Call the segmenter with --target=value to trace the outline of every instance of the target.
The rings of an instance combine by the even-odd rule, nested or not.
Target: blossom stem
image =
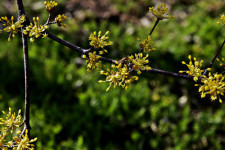
[[[149,32],[150,37],[156,27],[160,20],[160,19],[157,18],[157,19],[150,33]]]
[[[161,19],[157,18],[157,19],[150,33],[148,34],[151,36],[154,30]],[[138,55],[139,57],[139,54],[143,52],[144,49],[142,48],[140,48]]]
[[[225,39],[222,44],[218,49],[216,54],[213,59],[210,63],[208,67],[209,68],[211,68],[214,62],[220,53],[225,43]],[[206,75],[208,71],[208,70],[207,68],[203,74],[204,75]]]

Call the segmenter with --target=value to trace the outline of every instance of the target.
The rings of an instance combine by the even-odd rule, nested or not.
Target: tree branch
[[[48,32],[47,33],[49,38],[50,38],[55,41],[60,43],[67,47],[77,51],[78,52],[82,54],[86,54],[91,50],[89,49],[83,49],[66,41],[61,39],[54,35]],[[169,72],[164,70],[156,69],[153,68],[147,72],[151,72],[161,74],[167,75],[175,77],[185,78],[188,79],[192,79],[192,77],[191,76],[178,73]],[[101,57],[100,60],[108,63],[115,64],[115,60],[105,57]]]
[[[48,32],[46,32],[48,35],[48,37],[57,42],[71,49],[75,50],[80,53],[82,54],[86,54],[92,50],[90,49],[83,49],[66,41],[61,39],[54,35]],[[100,60],[106,62],[115,64],[115,60],[114,60],[104,57],[101,56]]]
[[[46,31],[46,32],[48,35],[48,37],[57,42],[71,49],[75,50],[80,53],[83,54],[84,54],[90,51],[88,48],[88,50],[84,49],[81,48],[66,41],[61,39],[54,35]]]
[[[220,53],[225,43],[225,39],[222,44],[218,49],[216,54],[213,59],[210,63],[208,67],[209,68],[211,68],[214,62]],[[208,70],[207,68],[203,74],[204,75],[206,75],[208,71]]]
[[[153,68],[152,68],[147,72],[151,72],[161,74],[170,76],[183,78],[188,79],[193,79],[193,77],[188,75],[177,73],[167,71]]]
[[[24,14],[25,16],[25,12],[22,0],[16,0],[17,2],[18,16],[19,17],[23,15]]]
[[[160,19],[157,18],[157,19],[150,33],[149,32],[150,37],[153,32],[158,23],[159,23]]]
[[[28,48],[27,35],[23,34],[23,31],[22,33],[22,41],[23,45],[24,63],[24,67],[25,85],[25,104],[24,119],[23,124],[24,122],[24,128],[21,135],[25,133],[26,129],[28,130],[28,136],[30,139],[30,134],[29,130],[31,129],[29,119],[30,121],[30,114],[29,116],[30,106],[30,76],[29,65],[29,61]],[[19,18],[23,15],[25,15],[25,12],[22,0],[17,0],[18,14],[18,18]]]

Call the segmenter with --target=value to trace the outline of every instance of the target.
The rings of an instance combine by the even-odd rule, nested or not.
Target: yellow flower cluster
[[[153,14],[153,15],[157,17],[157,19],[161,20],[164,19],[171,19],[176,17],[170,16],[169,17],[168,8],[165,3],[161,3],[155,10],[153,7],[149,7],[149,12]]]
[[[91,51],[88,55],[88,59],[86,60],[87,64],[87,71],[89,72],[97,68],[98,69],[100,65],[100,61],[98,60],[102,57],[101,56],[97,56],[96,53],[96,52],[95,50],[92,54]],[[86,55],[81,56],[84,58],[87,58]]]
[[[28,130],[26,130],[25,135],[22,135],[22,138],[20,138],[17,136],[13,137],[13,140],[16,141],[17,148],[14,149],[17,150],[26,150],[24,149],[34,150],[34,146],[36,145],[32,144],[30,143],[32,143],[38,140],[36,139],[38,138],[36,138],[29,140],[28,134]]]
[[[101,83],[105,82],[109,82],[109,87],[105,90],[108,91],[112,85],[114,88],[118,86],[122,86],[123,88],[128,89],[128,84],[132,83],[132,81],[137,80],[138,80],[138,76],[132,76],[132,72],[133,70],[137,71],[138,74],[141,74],[141,71],[145,70],[149,70],[152,68],[147,65],[149,62],[149,60],[147,60],[148,56],[148,53],[144,58],[142,53],[138,53],[140,54],[135,54],[135,56],[131,55],[132,56],[122,58],[120,61],[115,61],[116,65],[114,64],[110,67],[113,69],[108,69],[105,71],[102,70],[100,73],[106,76],[106,80],[104,81],[100,80],[99,82]],[[89,40],[91,40],[90,45],[91,45],[93,49],[100,49],[98,56],[96,51],[92,52],[94,53],[89,53],[88,57],[90,57],[86,61],[88,64],[88,71],[95,69],[95,68],[100,69],[101,65],[99,63],[99,58],[100,60],[102,54],[107,53],[107,50],[104,49],[105,46],[113,45],[111,41],[107,42],[104,40],[108,40],[109,36],[108,38],[107,36],[109,32],[108,30],[102,37],[101,34],[101,30],[98,34],[95,32],[90,35]],[[140,44],[140,46],[145,52],[149,52],[157,49],[154,48],[156,47],[152,47],[153,43],[150,36],[148,36],[148,37],[145,41]],[[83,58],[87,58],[87,55],[84,55]]]
[[[198,61],[197,60],[195,57],[193,58],[194,62],[193,64],[191,56],[190,54],[188,57],[190,61],[189,62],[187,65],[183,60],[182,63],[183,64],[185,64],[188,68],[190,70],[186,71],[179,71],[179,73],[183,73],[185,72],[189,75],[194,77],[194,79],[193,77],[194,81],[198,81],[198,78],[202,76],[202,74],[204,71],[205,70],[201,70],[202,65],[203,61],[204,60]]]
[[[133,70],[137,71],[138,74],[141,74],[141,70],[149,70],[152,68],[147,65],[145,65],[149,63],[149,60],[147,60],[148,56],[148,53],[144,58],[142,53],[139,53],[139,55],[135,54],[135,57],[132,55],[128,57],[129,59],[129,61],[131,61],[133,65]]]
[[[132,76],[130,72],[129,74],[129,69],[127,65],[125,64],[121,64],[121,63],[117,65],[112,64],[114,65],[110,66],[114,69],[111,69],[113,70],[107,69],[107,71],[101,71],[100,73],[106,76],[107,76],[105,81],[100,80],[99,83],[108,82],[109,82],[110,85],[109,86],[106,90],[107,91],[109,91],[111,86],[113,85],[114,89],[115,87],[116,89],[117,85],[122,87],[126,89],[127,90],[129,88],[128,85],[129,84],[133,81],[136,80],[138,80],[138,77],[136,76]],[[118,71],[115,71],[116,70]]]
[[[220,18],[220,21],[221,19],[222,23],[221,22],[217,22],[217,24],[221,24],[225,25],[225,15],[223,13]]]
[[[205,94],[209,94],[212,101],[218,99],[222,104],[222,100],[220,96],[224,96],[225,88],[224,75],[222,74],[216,74],[218,73],[212,74],[211,72],[211,68],[206,69],[209,71],[208,75],[205,75],[203,74],[204,70],[201,70],[202,65],[203,61],[197,61],[195,57],[194,59],[194,63],[193,63],[190,55],[187,57],[190,59],[189,64],[188,64],[183,61],[182,63],[186,65],[189,69],[188,71],[179,71],[179,73],[184,73],[184,72],[193,77],[193,80],[196,82],[200,79],[201,84],[196,84],[194,85],[199,86],[199,91],[201,94],[201,98],[203,98],[207,95]],[[218,59],[217,59],[218,61],[220,60]],[[223,58],[222,60],[224,60]],[[221,64],[222,66],[222,63]]]
[[[34,38],[38,38],[42,35],[43,37],[41,38],[46,38],[47,36],[47,34],[42,32],[46,31],[45,30],[49,28],[48,25],[39,25],[39,17],[33,17],[34,25],[33,23],[29,23],[31,24],[25,28],[27,29],[23,30],[23,33],[27,35],[29,32],[30,42],[32,43],[34,42]]]
[[[60,26],[66,27],[66,24],[62,23],[68,18],[63,14],[61,15],[60,13],[55,19],[55,21],[59,27]]]
[[[0,141],[0,149],[6,150],[10,149],[17,150],[23,150],[27,149],[34,150],[34,144],[30,144],[32,143],[38,140],[37,139],[37,138],[29,140],[28,133],[27,129],[26,132],[22,137],[20,137],[18,136],[22,133],[21,132],[20,130],[16,131],[16,129],[18,129],[21,124],[21,111],[20,109],[17,116],[15,112],[13,114],[11,108],[9,108],[9,111],[7,115],[6,112],[3,111],[2,113],[7,116],[4,118],[0,118],[0,125],[4,126],[2,128],[1,126]],[[12,138],[12,140],[10,140],[9,134],[11,134]],[[18,133],[14,134],[14,132],[15,131]]]
[[[45,1],[44,4],[45,6],[47,11],[52,12],[56,9],[54,8],[59,4],[54,1],[50,1],[50,2]]]
[[[108,30],[101,38],[101,31],[98,32],[98,37],[96,31],[93,31],[95,32],[91,34],[89,38],[90,41],[91,39],[90,45],[97,49],[99,48],[103,48],[107,46],[109,46],[113,44],[111,41],[107,42],[104,40],[107,40],[109,37],[106,36],[110,33],[109,32]],[[107,52],[106,49],[105,52]]]
[[[10,34],[8,40],[9,41],[11,41],[11,35],[14,39],[16,33],[20,30],[17,28],[20,28],[24,26],[22,25],[25,20],[25,16],[23,15],[22,15],[19,20],[14,23],[14,18],[12,15],[11,19],[9,19],[5,16],[6,17],[2,17],[1,16],[0,21],[3,25],[4,27],[5,25],[4,31],[6,32],[10,32]]]
[[[21,110],[19,110],[18,114],[16,117],[16,113],[13,113],[12,115],[11,108],[9,108],[9,111],[7,115],[6,112],[2,111],[2,113],[6,115],[6,118],[5,119],[1,118],[0,119],[0,124],[5,126],[5,129],[11,131],[11,134],[15,129],[15,128],[20,126],[21,124]]]
[[[142,43],[141,41],[140,47],[141,48],[142,48],[144,52],[148,53],[148,52],[156,50],[156,47],[153,47],[154,42],[151,42],[151,36],[149,35]],[[140,41],[142,40],[139,38],[136,40]]]
[[[91,40],[90,44],[94,49],[98,49],[98,51],[95,50],[91,52],[90,51],[88,55],[83,55],[82,57],[87,59],[86,61],[88,65],[87,66],[87,71],[89,71],[89,73],[92,69],[93,70],[97,68],[98,70],[101,67],[99,59],[100,59],[102,54],[109,52],[103,47],[107,46],[112,45],[112,42],[111,41],[107,42],[104,40],[106,40],[110,37],[105,36],[110,32],[108,30],[101,38],[101,32],[100,30],[97,37],[96,31],[90,35],[89,40]]]
[[[112,84],[115,89],[117,85],[120,86],[121,86],[127,90],[129,88],[128,85],[134,81],[139,79],[138,78],[137,76],[133,76],[132,73],[133,70],[137,71],[138,74],[141,74],[141,70],[149,70],[152,68],[145,64],[150,63],[148,62],[150,61],[146,60],[148,56],[147,54],[144,58],[142,53],[138,54],[140,55],[135,54],[135,57],[131,55],[131,56],[126,57],[118,62],[119,61],[116,61],[116,65],[114,64],[110,67],[113,69],[107,69],[107,71],[101,71],[100,73],[106,76],[107,76],[105,81],[100,80],[99,82],[101,83],[105,82],[109,82],[110,85],[109,86],[106,90],[108,92]]]
[[[219,102],[222,103],[222,101],[220,97],[220,95],[224,96],[225,88],[224,76],[221,74],[217,74],[217,73],[213,75],[212,75],[210,71],[207,78],[205,75],[204,78],[200,81],[204,84],[202,85],[196,84],[196,86],[200,86],[199,89],[200,94],[201,92],[201,97],[203,98],[207,95],[205,94],[210,94],[211,100],[217,100],[215,99],[219,98]]]

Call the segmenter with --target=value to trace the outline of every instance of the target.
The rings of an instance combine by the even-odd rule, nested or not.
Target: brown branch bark
[[[157,19],[150,33],[149,32],[150,37],[156,27],[160,20],[160,19],[157,18]]]
[[[24,134],[25,134],[26,128],[28,131],[28,136],[30,139],[30,128],[31,130],[29,119],[30,121],[30,113],[29,115],[30,109],[30,76],[29,65],[29,61],[28,48],[27,35],[23,34],[23,31],[22,33],[22,41],[23,45],[24,63],[24,68],[25,86],[25,103],[24,118],[23,125],[24,123],[24,128],[21,135]],[[25,9],[24,11],[23,1],[21,0],[17,0],[18,13],[18,17],[19,19],[21,15],[25,15]]]
[[[188,75],[177,73],[167,71],[153,68],[151,68],[148,72],[156,73],[170,76],[182,78],[189,79],[193,79],[193,77]]]

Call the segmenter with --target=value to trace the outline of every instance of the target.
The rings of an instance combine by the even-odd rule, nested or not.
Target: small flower
[[[3,24],[4,27],[5,25],[4,31],[6,32],[10,32],[10,34],[8,40],[9,41],[11,41],[11,35],[14,39],[16,33],[20,30],[18,29],[24,26],[21,24],[25,21],[25,17],[26,16],[22,15],[19,20],[14,23],[14,17],[12,16],[10,20],[6,17],[2,17],[0,18],[0,22],[4,23]]]
[[[153,14],[153,15],[157,17],[157,19],[161,20],[164,19],[171,19],[176,17],[170,16],[169,17],[168,8],[165,3],[161,3],[155,10],[153,7],[149,7],[149,12]]]
[[[151,42],[151,36],[150,35],[146,38],[148,39],[145,39],[142,43],[141,41],[140,48],[141,48],[145,51],[144,52],[148,53],[148,52],[156,50],[156,47],[153,47],[154,42]],[[140,41],[140,38],[136,39],[139,41]]]
[[[45,1],[44,4],[45,6],[47,11],[52,12],[56,9],[54,8],[59,4],[54,1],[50,1],[50,2]]]
[[[3,111],[2,113],[7,115],[6,118],[5,119],[1,118],[0,119],[0,124],[6,126],[9,131],[10,129],[11,133],[15,130],[15,128],[20,126],[21,124],[21,110],[19,110],[17,117],[15,113],[15,111],[12,115],[11,108],[9,108],[9,110],[8,114],[7,114]]]
[[[27,29],[23,30],[23,33],[27,35],[28,33],[29,35],[31,44],[32,43],[34,42],[34,38],[38,38],[42,35],[44,36],[41,38],[45,38],[48,36],[46,35],[48,34],[44,33],[47,28],[48,30],[48,26],[46,25],[39,25],[39,17],[33,17],[34,25],[33,23],[29,23],[31,24],[25,28]]]
[[[182,60],[182,64],[185,64],[189,69],[188,71],[179,71],[179,73],[183,73],[186,72],[188,75],[193,76],[193,79],[195,82],[199,80],[197,79],[203,75],[201,74],[205,71],[203,70],[201,70],[202,65],[203,61],[204,60],[198,61],[197,60],[194,56],[194,59],[193,57],[194,63],[192,62],[192,58],[190,54],[188,57],[190,61],[189,60],[189,64],[187,64],[183,61]],[[210,70],[209,67],[208,70]]]
[[[135,67],[131,67],[136,71],[137,71],[138,74],[141,74],[141,70],[149,70],[152,68],[147,65],[145,65],[149,63],[149,60],[147,60],[148,56],[148,53],[144,58],[142,53],[139,53],[141,54],[136,55],[138,54],[135,54],[135,58],[133,55],[129,56],[129,60],[131,61],[134,66]]]
[[[45,33],[41,35],[43,35],[43,37],[41,38],[45,38],[49,35]]]
[[[91,34],[89,38],[90,41],[91,39],[90,45],[97,49],[100,48],[104,48],[105,46],[109,46],[113,44],[111,41],[107,42],[104,40],[106,40],[110,37],[107,37],[107,36],[109,32],[108,30],[101,38],[101,31],[98,32],[98,37],[95,30],[94,33]],[[105,52],[107,52],[106,50]]]
[[[55,21],[59,27],[60,26],[66,27],[66,24],[62,23],[68,18],[63,14],[61,15],[59,14],[55,19]]]

